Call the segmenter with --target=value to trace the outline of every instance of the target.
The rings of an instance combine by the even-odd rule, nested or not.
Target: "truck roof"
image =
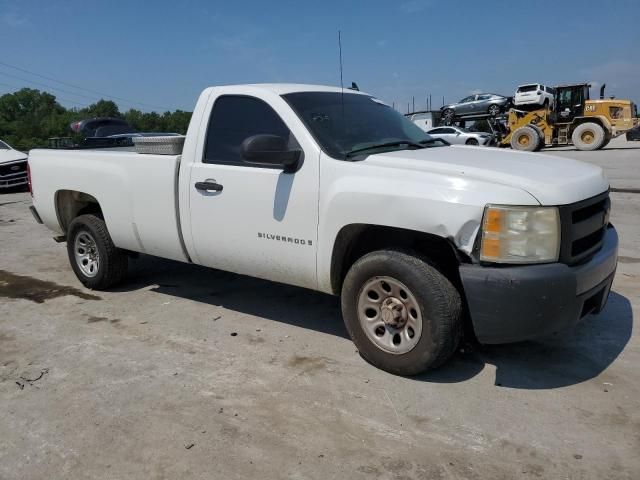
[[[341,87],[325,86],[319,85],[284,83],[260,83],[256,84],[229,85],[211,88],[239,87],[256,88],[266,90],[281,95],[292,93],[305,92],[340,92],[342,91]],[[369,95],[369,94],[344,87],[344,93],[361,94]]]

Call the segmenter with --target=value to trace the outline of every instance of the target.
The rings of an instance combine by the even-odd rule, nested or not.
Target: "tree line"
[[[102,99],[84,108],[66,108],[57,101],[55,96],[47,92],[28,88],[24,88],[18,91],[0,96],[0,139],[19,150],[27,151],[34,148],[47,146],[49,137],[73,137],[77,135],[69,129],[72,122],[97,117],[112,117],[124,119],[137,131],[148,132],[173,132],[185,135],[192,113],[178,110],[173,112],[167,111],[163,113],[145,112],[135,109],[130,109],[122,113],[114,101]]]

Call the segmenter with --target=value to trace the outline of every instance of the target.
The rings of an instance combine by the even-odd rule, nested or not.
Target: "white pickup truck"
[[[340,295],[345,324],[361,355],[369,362],[392,373],[410,375],[444,363],[456,349],[464,328],[483,343],[513,342],[562,331],[590,313],[601,311],[607,299],[617,265],[617,233],[609,221],[609,185],[601,169],[581,162],[537,154],[453,145],[431,138],[394,109],[366,93],[329,87],[285,84],[208,87],[199,98],[180,155],[141,154],[134,151],[84,150],[33,150],[29,157],[33,215],[67,244],[70,263],[80,281],[89,288],[106,289],[124,278],[129,257],[135,251]]]

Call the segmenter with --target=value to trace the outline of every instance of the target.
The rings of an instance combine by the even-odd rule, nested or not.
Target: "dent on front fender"
[[[456,247],[468,255],[470,255],[473,249],[480,226],[480,221],[473,219],[475,220],[470,220],[463,224],[453,238],[453,241]]]

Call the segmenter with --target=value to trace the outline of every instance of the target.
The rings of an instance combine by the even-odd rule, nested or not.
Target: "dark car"
[[[491,116],[495,116],[507,109],[511,102],[511,98],[495,94],[487,93],[469,95],[458,102],[443,106],[441,109],[442,113],[442,117],[446,124],[450,124],[456,117],[463,118],[467,117],[487,114]]]
[[[118,118],[102,117],[104,118],[95,118],[74,122],[70,126],[72,131],[86,138],[89,137],[106,137],[119,134],[134,133],[135,129],[129,125],[126,121]]]
[[[640,141],[640,125],[631,129],[626,132],[626,140],[629,141]]]

